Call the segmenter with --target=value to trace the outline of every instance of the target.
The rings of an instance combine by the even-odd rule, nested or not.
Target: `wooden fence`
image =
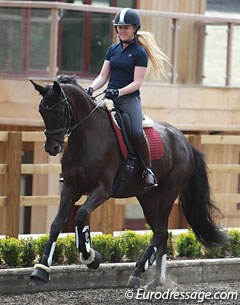
[[[20,186],[21,174],[40,174],[61,173],[61,168],[60,164],[21,164],[21,158],[23,146],[23,142],[41,142],[45,140],[45,135],[41,132],[0,132],[0,142],[5,142],[7,146],[7,152],[4,163],[0,164],[0,175],[7,175],[7,191],[5,195],[0,196],[0,207],[5,206],[6,208],[6,235],[11,236],[18,236],[19,224],[19,214],[20,206],[40,206],[57,205],[59,202],[59,195],[53,196],[20,196]],[[197,146],[202,145],[240,145],[240,135],[188,135],[189,141]],[[217,173],[240,174],[240,164],[208,164],[210,174]],[[227,200],[228,204],[240,202],[240,193],[218,193],[213,195],[217,203]],[[137,201],[133,198],[128,199],[115,199],[115,204],[131,204]],[[85,198],[81,198],[81,200],[76,204],[80,204],[84,202]]]

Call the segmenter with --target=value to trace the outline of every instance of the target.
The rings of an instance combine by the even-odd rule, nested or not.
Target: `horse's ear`
[[[36,90],[43,96],[46,91],[46,89],[42,86],[38,84],[31,80],[30,81],[33,85],[35,89]]]
[[[58,95],[60,95],[61,92],[61,88],[58,82],[54,81],[53,84],[53,88]]]

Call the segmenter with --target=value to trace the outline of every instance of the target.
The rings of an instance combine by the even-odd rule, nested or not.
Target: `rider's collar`
[[[124,44],[122,43],[129,45],[135,42],[135,38],[131,39],[133,40],[127,41],[123,41],[120,39],[119,39],[121,44]]]

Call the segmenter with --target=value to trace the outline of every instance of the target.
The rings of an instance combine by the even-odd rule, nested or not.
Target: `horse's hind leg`
[[[150,282],[147,286],[155,287],[165,281],[165,265],[166,253],[168,234],[168,219],[174,202],[177,196],[176,190],[172,192],[168,190],[164,189],[164,187],[160,186],[142,196],[138,197],[138,199],[143,209],[144,214],[146,220],[151,227],[153,231],[153,237],[151,243],[137,263],[136,266],[129,279],[128,286],[131,287],[139,287],[141,282],[141,274],[146,271],[149,265],[151,265],[156,257],[157,255],[157,262],[155,275],[154,280]]]

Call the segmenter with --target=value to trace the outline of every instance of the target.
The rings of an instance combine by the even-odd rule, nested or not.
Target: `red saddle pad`
[[[164,144],[162,139],[160,135],[157,130],[153,127],[144,128],[145,133],[147,137],[149,143],[150,149],[151,160],[157,160],[161,158],[163,156],[164,152]],[[116,124],[113,119],[111,113],[109,113],[111,120],[113,126],[116,134],[121,152],[124,159],[127,159],[128,153],[127,147],[124,141],[123,136],[121,130]]]

